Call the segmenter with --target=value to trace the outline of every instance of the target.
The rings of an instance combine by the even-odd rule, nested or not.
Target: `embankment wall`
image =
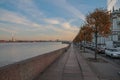
[[[66,47],[61,49],[60,49],[52,52],[37,56],[23,61],[19,62],[9,65],[5,66],[1,68],[0,69],[0,80],[32,80],[42,72],[51,64],[61,55],[65,52],[68,47]]]

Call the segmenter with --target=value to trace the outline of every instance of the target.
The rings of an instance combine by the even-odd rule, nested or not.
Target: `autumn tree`
[[[79,37],[80,33],[80,30],[77,35],[74,39],[73,42],[76,43],[80,42],[81,41]]]
[[[90,28],[88,24],[83,24],[85,25],[81,26],[81,28],[78,33],[74,40],[73,41],[73,42],[82,43],[84,40],[84,46],[85,46],[86,41],[87,42],[91,42],[92,40],[92,31],[93,33],[91,26]],[[85,47],[84,47],[84,51],[85,51]]]
[[[83,42],[84,40],[84,52],[85,50],[85,43],[87,42],[91,42],[92,40],[92,33],[93,31],[91,27],[90,28],[88,24],[84,24],[81,28],[80,33],[80,37]]]
[[[95,35],[95,48],[96,46],[95,55],[95,59],[97,59],[97,39],[98,35],[100,35],[104,37],[107,37],[111,32],[110,28],[111,26],[110,16],[109,12],[105,11],[107,10],[101,9],[95,9],[94,12],[88,14],[86,18],[86,21],[93,30],[93,31]]]
[[[84,24],[84,25],[81,29],[82,32],[84,32],[83,36],[84,34],[84,40],[87,42],[91,42],[93,37],[92,36],[93,30],[88,24]]]

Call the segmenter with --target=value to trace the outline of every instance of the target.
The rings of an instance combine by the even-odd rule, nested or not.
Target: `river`
[[[17,62],[33,57],[43,54],[59,49],[67,46],[67,44],[63,44],[60,42],[35,42],[31,43],[0,43],[0,67],[10,64],[12,64],[16,62]]]

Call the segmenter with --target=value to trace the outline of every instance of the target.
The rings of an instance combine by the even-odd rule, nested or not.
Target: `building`
[[[120,47],[120,0],[108,0],[107,6],[107,10],[110,11],[111,15],[111,20],[112,24],[111,28],[112,34],[108,37],[106,38],[99,35],[98,36],[98,44],[99,46],[103,46],[107,45],[108,42],[112,43],[111,42],[113,43],[113,47]],[[93,45],[95,43],[95,39],[93,39]]]
[[[112,10],[114,11],[110,14],[113,15],[111,17],[112,23],[113,23],[111,28],[112,32],[112,40],[115,41],[120,41],[120,8],[117,10]]]
[[[107,7],[108,11],[112,12],[111,13],[111,20],[112,24],[111,28],[112,34],[108,37],[112,39],[109,40],[113,41],[114,48],[115,47],[120,47],[120,0],[108,0]]]
[[[115,10],[118,10],[120,7],[120,0],[107,0],[107,10],[112,12],[114,7]]]

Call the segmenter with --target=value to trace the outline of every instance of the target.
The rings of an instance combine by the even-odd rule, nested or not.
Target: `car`
[[[119,50],[115,48],[110,48],[112,49],[105,49],[105,54],[111,57],[116,58],[120,58],[120,50]]]
[[[94,51],[95,50],[95,46],[91,46],[90,49]]]
[[[120,47],[115,47],[119,50],[120,50]]]
[[[97,51],[98,49],[98,53],[103,54],[105,54],[105,49],[107,48],[103,47],[98,47]]]

